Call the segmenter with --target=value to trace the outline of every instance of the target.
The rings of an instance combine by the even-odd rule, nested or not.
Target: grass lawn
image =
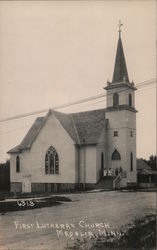
[[[108,237],[100,236],[91,240],[76,240],[73,246],[69,247],[69,249],[76,250],[80,249],[81,250],[100,250],[98,249],[105,250],[110,250],[114,249],[119,250],[155,250],[156,248],[156,219],[155,215],[150,214],[140,218],[138,218],[132,221],[126,225],[121,227],[120,229],[121,233],[121,236],[106,236]]]

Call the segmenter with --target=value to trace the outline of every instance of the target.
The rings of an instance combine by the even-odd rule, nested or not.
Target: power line
[[[75,105],[90,101],[100,98],[104,97],[106,96],[105,92],[104,94],[101,94],[94,96],[86,98],[73,102],[52,107],[51,109],[56,109],[54,110],[64,108]],[[36,111],[23,114],[15,116],[9,117],[10,118],[1,119],[0,122],[2,122],[18,119],[34,115],[44,113],[48,111],[50,109],[44,109],[42,110]],[[139,87],[154,83],[156,79],[154,78],[140,83],[135,85],[137,86],[135,87]],[[120,92],[124,92],[127,90],[120,90],[122,91],[118,91]]]
[[[96,102],[92,103],[91,102],[88,106],[96,105],[105,101],[105,99],[101,100],[100,100]],[[155,86],[149,87],[145,86],[145,89],[139,88],[141,89],[137,89],[138,94],[139,93],[139,91],[143,90],[141,91],[146,90],[150,89],[155,88]],[[110,96],[109,100],[111,98]],[[147,88],[146,89],[146,87],[147,87]]]
[[[16,131],[20,129],[23,129],[30,126],[31,124],[30,122],[28,125],[19,127],[18,128],[3,132],[4,133],[0,133],[0,136],[5,134],[12,133],[14,131]],[[141,86],[139,87],[137,91],[140,91],[143,90],[141,91],[154,88],[156,86],[151,87],[149,86],[148,88],[148,83],[147,85]],[[91,106],[99,104],[105,101],[105,99],[97,101],[96,102],[87,104],[87,106]],[[145,89],[143,89],[144,86]],[[104,96],[102,97],[107,97],[105,96]],[[110,96],[109,99],[111,98]]]
[[[2,133],[0,133],[0,136],[6,134],[11,133],[20,129],[23,129],[28,127],[32,124],[30,122],[29,124],[25,126],[18,127],[15,129],[11,129],[13,130],[6,131]],[[93,103],[90,103],[89,102],[88,107],[91,106],[99,104],[106,101],[105,100],[105,99],[101,100],[100,100]],[[143,89],[141,88],[136,91],[140,91],[143,90],[141,91],[154,88],[156,86],[150,87],[144,86],[148,88]]]
[[[140,88],[146,88],[147,86],[147,89],[151,89],[152,87],[150,88],[149,86],[148,88],[148,83],[143,83],[145,84],[139,84],[138,87],[137,92],[142,90],[144,90]],[[103,96],[98,99],[103,98],[105,99],[89,104],[88,106],[91,105],[89,106],[99,103],[104,102],[107,96],[107,95],[104,94]],[[110,100],[113,98],[113,94],[108,94],[109,98],[107,99]],[[125,92],[128,90],[120,90],[122,91],[118,91],[118,93]],[[149,81],[149,85],[153,84],[154,83],[156,82],[152,81],[151,84]],[[156,86],[152,86],[154,87]],[[137,88],[137,85],[136,86]]]
[[[67,103],[65,104],[55,106],[51,108],[52,109],[56,110],[79,104],[101,98],[106,97],[106,96],[105,92],[104,94],[101,94],[86,98],[76,101]],[[3,119],[0,120],[0,122],[4,122],[13,120],[22,118],[38,114],[44,113],[48,111],[49,109],[42,109],[44,110],[40,110],[27,113],[22,114],[15,116],[10,117]],[[154,78],[137,84],[134,86],[140,88],[148,85],[153,84],[156,82],[156,78]],[[122,90],[118,92],[123,92],[127,90]]]

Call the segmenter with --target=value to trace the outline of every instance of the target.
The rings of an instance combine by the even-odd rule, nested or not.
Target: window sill
[[[45,173],[45,175],[59,175],[61,173],[55,174],[57,173],[52,174],[54,173]]]

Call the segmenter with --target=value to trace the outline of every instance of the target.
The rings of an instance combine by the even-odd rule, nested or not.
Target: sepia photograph
[[[111,1],[107,0],[78,0],[70,1],[36,0],[32,1],[26,0],[9,1],[1,0],[0,5],[0,250],[153,250],[157,249],[156,232],[156,201],[157,179],[156,138],[156,82],[157,77],[156,64],[156,44],[157,16],[155,0],[139,0],[131,1],[115,0]]]

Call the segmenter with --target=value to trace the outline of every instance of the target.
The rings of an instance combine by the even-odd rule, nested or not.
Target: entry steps
[[[113,190],[113,180],[116,178],[112,176],[104,176],[106,177],[102,177],[100,181],[95,185],[95,189],[100,189],[109,190]]]

